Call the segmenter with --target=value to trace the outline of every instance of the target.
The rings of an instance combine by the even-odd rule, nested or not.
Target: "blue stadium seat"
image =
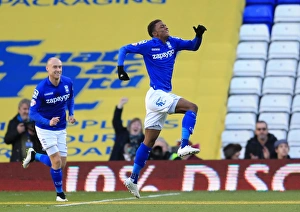
[[[277,4],[300,4],[300,0],[277,0]]]
[[[243,15],[243,23],[246,24],[253,24],[262,23],[267,24],[270,30],[272,30],[271,29],[273,22],[274,12],[274,7],[271,5],[248,5],[250,6],[246,6]]]
[[[254,5],[261,4],[268,5],[268,4],[272,5],[276,5],[276,0],[246,0],[246,5]]]

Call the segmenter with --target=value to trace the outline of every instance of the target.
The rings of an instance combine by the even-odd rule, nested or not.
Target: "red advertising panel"
[[[221,190],[259,190],[263,191],[272,190],[300,190],[300,160],[239,160],[235,161],[223,160],[216,160],[212,161],[149,161],[141,173],[138,184],[139,188],[143,191],[168,191],[166,190],[179,191],[208,190],[212,191]],[[132,169],[132,163],[126,162],[69,162],[64,171],[64,187],[67,192],[80,191],[118,191],[125,190],[122,181],[129,176]],[[20,163],[0,163],[0,190],[11,191],[17,191],[40,190],[50,191],[54,189],[50,174],[49,168],[38,162],[34,162],[27,169],[23,169]]]

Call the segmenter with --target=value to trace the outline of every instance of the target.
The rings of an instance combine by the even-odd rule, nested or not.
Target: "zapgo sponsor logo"
[[[49,104],[55,104],[57,102],[67,101],[69,99],[70,95],[71,94],[65,94],[67,95],[59,96],[54,98],[48,99],[46,99],[46,103]]]

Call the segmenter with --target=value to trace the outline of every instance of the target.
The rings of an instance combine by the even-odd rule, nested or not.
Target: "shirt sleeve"
[[[180,38],[174,37],[173,37],[175,40],[177,44],[177,51],[185,50],[196,51],[198,50],[201,44],[202,40],[202,38],[195,37],[193,40],[184,40]]]
[[[45,125],[50,125],[50,120],[47,119],[40,115],[39,110],[41,106],[42,100],[42,96],[38,89],[36,88],[34,91],[31,102],[29,114],[30,115],[30,119],[35,121],[36,122]]]
[[[71,89],[70,93],[70,97],[67,104],[68,109],[69,113],[69,116],[73,116],[74,114],[74,96],[73,87],[73,83],[71,83],[71,87],[70,91]]]
[[[142,41],[140,41],[140,42],[127,45],[124,46],[120,48],[118,55],[118,65],[120,66],[124,64],[125,58],[128,52],[129,53],[135,53],[143,55],[146,53],[149,48],[148,45],[149,47],[148,42],[150,41],[144,40]]]

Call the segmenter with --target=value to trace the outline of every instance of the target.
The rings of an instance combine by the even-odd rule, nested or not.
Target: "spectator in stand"
[[[256,123],[255,136],[249,140],[248,141],[246,146],[245,155],[244,159],[272,159],[276,158],[276,154],[275,150],[274,145],[277,140],[277,138],[272,134],[268,132],[268,127],[266,122],[264,121],[259,121]]]
[[[10,162],[21,162],[26,155],[26,149],[30,148],[34,148],[38,153],[46,154],[46,152],[42,150],[42,147],[35,131],[34,122],[29,120],[29,115],[30,99],[22,99],[18,105],[18,114],[13,117],[9,122],[7,130],[4,138],[4,142],[9,145],[12,144],[12,149],[11,153]]]
[[[277,154],[277,159],[290,159],[290,156],[288,155],[289,151],[289,146],[287,141],[283,139],[281,140],[276,141],[274,145],[275,151]]]
[[[154,146],[153,146],[149,156],[150,161],[151,160],[170,160],[172,155],[171,150],[171,149],[166,141],[163,137],[158,137],[155,142]]]
[[[225,159],[231,159],[235,160],[240,159],[239,156],[240,156],[240,152],[242,148],[240,144],[232,143],[231,143],[227,145],[223,148],[223,154],[224,152]]]
[[[130,161],[134,159],[135,155],[137,149],[143,141],[144,137],[141,119],[137,118],[133,118],[130,122],[127,127],[124,127],[122,123],[121,117],[123,110],[123,106],[128,102],[128,98],[121,98],[119,103],[116,107],[114,113],[113,119],[112,121],[115,132],[115,141],[109,161],[113,161],[120,160],[125,160]]]

